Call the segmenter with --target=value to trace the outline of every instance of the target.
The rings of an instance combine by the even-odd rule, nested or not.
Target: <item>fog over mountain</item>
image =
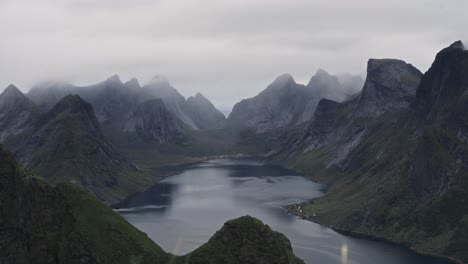
[[[468,34],[466,30],[468,2],[464,0],[440,1],[435,0],[393,1],[360,0],[356,1],[322,0],[317,1],[243,0],[239,1],[209,0],[202,2],[183,0],[134,1],[112,0],[66,0],[62,1],[0,0],[0,30],[2,38],[0,45],[0,87],[6,87],[13,82],[24,92],[36,83],[47,80],[64,80],[81,86],[96,83],[116,73],[124,80],[136,77],[145,84],[157,73],[166,75],[184,96],[201,92],[223,111],[228,110],[241,99],[254,96],[278,76],[286,72],[290,73],[298,83],[307,83],[313,73],[322,67],[333,74],[347,72],[355,74],[365,73],[367,58],[398,58],[410,62],[424,73],[431,64],[431,55],[456,39],[468,40]]]

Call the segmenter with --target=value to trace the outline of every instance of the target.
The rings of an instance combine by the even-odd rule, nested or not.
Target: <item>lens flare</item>
[[[348,264],[348,248],[347,244],[343,244],[341,248],[341,254],[342,264]]]

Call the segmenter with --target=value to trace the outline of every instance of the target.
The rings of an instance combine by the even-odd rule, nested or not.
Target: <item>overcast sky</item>
[[[224,111],[241,99],[255,95],[280,74],[288,72],[299,82],[306,83],[318,68],[323,68],[332,73],[365,73],[367,58],[399,58],[411,63],[424,72],[428,69],[437,51],[459,39],[468,41],[468,0],[391,0],[387,1],[369,0],[283,0],[60,0],[0,0],[0,86],[5,87],[12,82],[25,92],[35,83],[50,79],[64,80],[80,85],[95,83],[117,73],[123,81],[136,76],[143,84],[157,74],[165,75],[185,97],[200,91]]]

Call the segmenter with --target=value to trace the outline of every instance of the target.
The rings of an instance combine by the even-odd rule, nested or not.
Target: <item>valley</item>
[[[164,77],[157,75],[144,86],[135,78],[123,83],[117,74],[97,84],[81,86],[58,82],[41,82],[24,95],[15,85],[8,86],[0,96],[0,137],[5,168],[2,174],[10,180],[0,186],[4,191],[5,216],[0,225],[7,232],[0,246],[12,260],[40,257],[45,262],[54,255],[63,261],[94,263],[121,263],[103,245],[111,243],[114,251],[123,249],[124,262],[150,263],[166,261],[200,263],[212,260],[236,263],[258,258],[269,263],[278,257],[281,263],[303,263],[294,254],[310,263],[334,263],[342,257],[342,246],[346,245],[351,263],[450,263],[446,259],[462,263],[468,262],[468,198],[467,193],[468,139],[468,53],[460,40],[439,51],[429,71],[423,73],[407,62],[396,59],[368,59],[366,80],[353,79],[348,83],[320,68],[306,85],[297,83],[290,74],[282,74],[256,96],[239,101],[227,118],[201,92],[186,98]],[[263,239],[252,252],[237,243],[244,251],[227,243],[226,237],[233,241]],[[37,228],[46,230],[38,235],[32,234],[32,217],[44,217]],[[376,241],[343,236],[331,229],[347,234],[397,243],[402,247]],[[53,227],[55,218],[62,219],[68,226]],[[242,215],[251,215],[285,234],[277,233],[256,219]],[[29,236],[34,236],[34,249],[27,248]],[[253,229],[266,236],[251,237]],[[423,257],[409,249],[438,258]],[[40,250],[43,243],[49,245],[45,253]],[[99,215],[96,223],[91,224],[93,215]],[[28,190],[40,196],[29,198]],[[294,217],[281,211],[285,206]],[[111,235],[101,233],[100,227]],[[273,243],[271,249],[264,242]],[[69,252],[83,252],[75,256]],[[113,207],[121,216],[108,207]]]

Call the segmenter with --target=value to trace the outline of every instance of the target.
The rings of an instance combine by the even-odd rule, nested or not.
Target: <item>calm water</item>
[[[281,206],[308,200],[322,195],[323,186],[282,167],[266,165],[252,161],[215,160],[196,165],[179,175],[166,178],[144,193],[135,195],[118,206],[117,211],[131,223],[143,231],[165,250],[178,254],[185,254],[206,242],[227,220],[248,214],[260,219],[274,229],[283,233],[291,240],[295,254],[304,259],[306,263],[337,264],[341,263],[341,250],[344,245],[348,248],[349,264],[440,264],[448,262],[420,256],[412,253],[404,248],[380,242],[343,236],[332,230],[287,214],[282,210]]]

